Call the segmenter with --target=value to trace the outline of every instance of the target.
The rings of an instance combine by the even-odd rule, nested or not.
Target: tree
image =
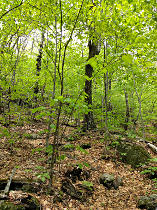
[[[85,100],[86,104],[87,102],[88,107],[90,110],[86,115],[85,113],[84,122],[84,130],[88,130],[96,128],[96,126],[94,122],[94,120],[92,108],[92,83],[93,67],[92,68],[91,64],[87,64],[85,70],[85,75],[87,79],[86,78],[85,85],[85,95],[86,93]],[[89,49],[89,53],[88,60],[92,58],[96,55],[99,55],[100,51],[99,42],[94,40],[89,40],[88,45]]]

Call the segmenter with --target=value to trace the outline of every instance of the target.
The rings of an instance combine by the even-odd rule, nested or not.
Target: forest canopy
[[[107,130],[113,127],[122,127],[126,130],[138,122],[144,127],[150,121],[156,121],[156,65],[156,41],[157,37],[156,28],[156,6],[154,0],[142,0],[136,1],[132,0],[94,1],[87,0],[77,1],[54,1],[50,0],[42,1],[29,0],[25,1],[5,1],[1,0],[0,17],[0,65],[0,99],[1,123],[7,124],[11,116],[17,117],[20,109],[14,107],[15,105],[26,105],[30,108],[43,113],[42,107],[46,107],[47,113],[41,115],[49,116],[48,112],[53,112],[54,118],[59,106],[62,110],[60,114],[66,115],[66,119],[72,118],[84,123],[84,129],[92,129],[96,127],[103,128]]]

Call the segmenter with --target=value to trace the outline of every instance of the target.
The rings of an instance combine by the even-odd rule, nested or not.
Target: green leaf
[[[52,154],[53,150],[53,145],[48,145],[47,149],[46,147],[46,151],[50,156]]]
[[[59,101],[63,102],[63,98],[64,100],[63,96],[59,96],[57,97],[58,101]]]
[[[150,173],[152,171],[150,170],[145,170],[140,173],[143,174]]]
[[[58,160],[64,160],[66,157],[66,155],[62,155],[58,157]]]
[[[79,163],[76,165],[81,169],[83,169],[83,164]]]
[[[89,168],[90,166],[91,165],[85,162],[83,162],[84,165]]]
[[[40,166],[36,166],[36,169],[40,170],[44,170],[44,167]]]
[[[93,187],[93,183],[88,181],[83,181],[82,184],[89,187]]]
[[[42,175],[48,179],[50,179],[50,177],[49,173],[45,173]]]
[[[79,146],[78,146],[75,148],[85,154],[89,154],[88,153],[86,150]]]
[[[122,60],[125,65],[132,64],[133,62],[133,56],[130,54],[126,54],[122,56]]]
[[[150,160],[150,161],[157,162],[157,158],[153,158],[151,159]]]
[[[93,189],[93,183],[92,182],[84,181],[83,180],[82,185],[86,187],[90,190],[92,191]]]
[[[55,130],[56,129],[56,125],[52,124],[50,126],[51,129]]]

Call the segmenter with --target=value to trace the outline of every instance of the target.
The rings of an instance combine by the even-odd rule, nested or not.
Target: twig
[[[23,0],[22,0],[20,4],[12,8],[0,16],[0,19],[4,18],[2,17],[4,16],[10,12],[11,11],[19,7],[23,4]]]

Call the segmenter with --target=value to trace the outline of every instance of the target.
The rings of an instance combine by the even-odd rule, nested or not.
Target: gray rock
[[[118,189],[120,185],[121,186],[123,185],[122,178],[118,177],[115,177],[114,174],[111,174],[105,173],[101,175],[99,180],[100,182],[100,184],[102,184],[108,189],[115,188],[113,189]]]
[[[122,178],[118,176],[118,177],[115,178],[113,182],[114,189],[118,189],[120,187],[118,186],[123,186],[123,182]]]
[[[154,210],[156,210],[157,208],[157,194],[153,194],[149,196],[141,196],[139,200],[138,201],[137,207],[141,209]]]
[[[133,168],[137,168],[138,167],[142,164],[143,164],[147,163],[150,158],[151,158],[149,153],[141,146],[135,144],[127,143],[121,141],[119,145],[117,147],[118,152],[120,157],[121,157],[121,160],[125,163],[130,164]]]

